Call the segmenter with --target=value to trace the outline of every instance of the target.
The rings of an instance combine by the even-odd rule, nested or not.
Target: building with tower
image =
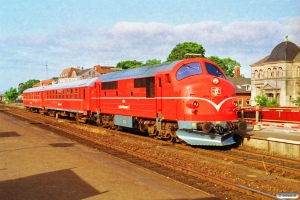
[[[260,60],[250,65],[251,67],[251,105],[254,106],[256,105],[254,98],[259,95],[265,95],[269,100],[275,98],[277,103],[281,106],[296,106],[292,102],[299,94],[300,89],[296,83],[300,83],[300,47],[290,41],[286,40],[286,41],[279,43],[272,51],[270,55],[266,56]]]

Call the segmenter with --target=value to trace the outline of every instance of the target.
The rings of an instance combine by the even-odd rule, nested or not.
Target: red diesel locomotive
[[[183,142],[192,145],[229,145],[235,143],[233,139],[233,132],[237,129],[245,131],[247,127],[246,122],[237,120],[237,105],[234,87],[227,79],[221,68],[211,61],[203,58],[192,58],[173,62],[156,65],[124,70],[103,75],[96,80],[84,80],[44,87],[32,88],[24,91],[23,103],[26,108],[54,115],[74,116],[78,120],[84,122],[92,122],[104,127],[113,128],[125,127],[147,132],[149,136],[174,142]],[[31,98],[35,94],[37,98]],[[76,90],[78,95],[74,96]]]

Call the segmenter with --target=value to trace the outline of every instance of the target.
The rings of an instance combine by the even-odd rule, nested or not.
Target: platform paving
[[[56,199],[63,200],[96,199],[115,200],[120,199],[125,200],[129,199],[178,200],[192,199],[196,200],[209,199],[216,199],[205,192],[187,186],[173,180],[104,153],[39,128],[26,122],[18,120],[0,111],[0,199],[3,200],[42,200],[52,200]]]

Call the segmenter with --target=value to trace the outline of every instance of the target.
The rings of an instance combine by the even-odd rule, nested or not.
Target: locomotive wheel
[[[154,138],[156,138],[158,134],[158,133],[155,129],[153,133],[149,132],[148,131],[149,137]]]
[[[166,138],[167,141],[170,142],[175,142],[176,140],[177,139],[168,134]]]
[[[244,121],[240,121],[238,124],[238,130],[242,131],[246,131],[247,129],[247,123]]]
[[[206,122],[205,121],[202,125],[202,128],[203,132],[207,133],[211,131],[212,127],[210,123]]]

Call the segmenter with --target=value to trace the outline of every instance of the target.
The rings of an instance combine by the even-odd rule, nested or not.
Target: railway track
[[[208,153],[215,157],[222,158],[222,159],[226,158],[227,161],[230,162],[238,163],[256,168],[257,169],[265,171],[266,175],[274,174],[286,178],[300,180],[300,161],[292,159],[263,154],[256,152],[251,152],[243,150],[238,149],[232,149],[229,151],[210,150],[209,152],[204,151],[207,155]]]
[[[151,156],[120,146],[105,142],[101,142],[97,137],[92,137],[89,135],[72,131],[39,121],[27,119],[20,116],[14,115],[14,116],[27,121],[28,123],[39,127],[40,128],[47,130],[92,147],[124,160],[162,175],[173,179],[182,183],[198,189],[203,190],[215,196],[220,199],[274,199],[277,197],[270,194],[242,185],[228,181],[196,170],[190,169],[180,165]]]

